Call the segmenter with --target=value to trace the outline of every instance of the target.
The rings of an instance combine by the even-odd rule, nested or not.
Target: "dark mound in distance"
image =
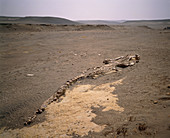
[[[14,23],[29,24],[58,24],[62,25],[66,24],[69,25],[78,24],[80,23],[76,22],[66,19],[57,17],[31,17],[33,16],[25,17],[5,17],[1,16],[0,19],[0,23]]]
[[[123,25],[138,26],[146,26],[153,29],[163,29],[168,26],[170,26],[170,19],[164,19],[162,20],[130,20],[126,21],[123,23],[121,24]]]
[[[64,25],[48,24],[19,24],[13,23],[15,24],[11,23],[0,23],[0,32],[15,32],[13,31],[22,32],[24,31],[29,32],[39,32],[43,31],[47,32],[56,31],[77,31],[94,30],[113,30],[115,29],[107,25]]]
[[[122,23],[122,21],[118,21],[106,20],[78,20],[77,22],[84,24],[95,25],[100,25],[98,24],[103,25],[117,25],[121,23]]]

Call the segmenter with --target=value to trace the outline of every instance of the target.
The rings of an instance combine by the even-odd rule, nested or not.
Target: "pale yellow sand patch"
[[[104,125],[102,126],[98,125],[91,121],[96,115],[97,114],[93,113],[91,107],[100,107],[100,106],[104,107],[103,111],[115,110],[116,111],[121,112],[125,110],[117,104],[117,99],[118,101],[117,95],[113,95],[112,93],[115,89],[114,85],[118,85],[121,84],[123,79],[120,80],[112,83],[108,83],[96,86],[97,85],[80,85],[76,86],[71,90],[67,90],[66,95],[61,102],[57,103],[58,102],[54,102],[47,107],[46,112],[47,112],[46,117],[46,121],[43,122],[35,125],[31,127],[27,127],[20,129],[10,130],[6,131],[2,130],[0,132],[0,137],[55,137],[69,137],[73,134],[77,134],[81,136],[88,134],[89,131],[93,131],[98,132],[102,131],[105,127]]]

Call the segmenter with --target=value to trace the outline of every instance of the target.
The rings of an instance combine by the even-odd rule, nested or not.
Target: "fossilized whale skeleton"
[[[82,80],[83,79],[89,78],[93,79],[98,77],[99,76],[119,71],[118,68],[124,68],[135,65],[135,64],[139,62],[140,58],[141,57],[137,54],[135,55],[129,55],[118,57],[114,59],[106,59],[103,61],[104,65],[102,66],[95,67],[91,68],[88,68],[88,69],[84,71],[78,76],[74,77],[74,78],[69,80],[60,87],[50,98],[45,101],[39,109],[37,109],[37,110],[32,117],[29,117],[27,121],[23,124],[26,125],[27,125],[31,124],[38,114],[40,114],[45,111],[45,110],[47,106],[48,105],[55,101],[58,102],[61,96],[65,95],[66,90],[70,88],[69,87],[78,81]]]

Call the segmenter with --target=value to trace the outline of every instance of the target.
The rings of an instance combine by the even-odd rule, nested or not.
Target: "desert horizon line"
[[[39,15],[35,15],[21,16],[13,16],[9,15],[11,16],[5,15],[0,15],[0,18],[6,17],[9,18],[26,18],[30,17],[35,18],[33,17],[40,18],[61,18],[73,21],[149,21],[164,20],[170,20],[170,18],[153,18],[147,19],[149,18],[143,19],[94,19],[96,18],[92,19],[73,19],[65,17],[57,16],[56,16],[46,15],[48,16],[44,15],[45,16]]]

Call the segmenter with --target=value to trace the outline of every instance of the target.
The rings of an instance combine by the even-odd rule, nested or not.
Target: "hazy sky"
[[[74,20],[85,19],[98,19],[111,20],[132,19],[161,19],[166,18],[170,19],[170,0],[0,0],[0,15],[3,16],[51,16],[62,17]]]

